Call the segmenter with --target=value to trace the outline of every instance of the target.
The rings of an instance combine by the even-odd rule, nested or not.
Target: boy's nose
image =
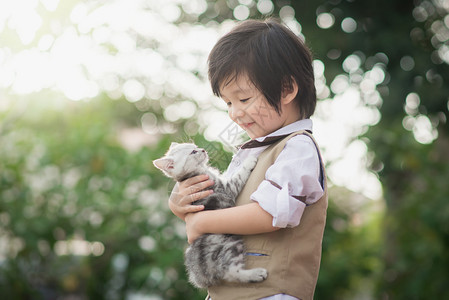
[[[230,112],[231,114],[231,118],[233,119],[240,118],[244,116],[244,110],[241,109],[237,107],[233,107]]]

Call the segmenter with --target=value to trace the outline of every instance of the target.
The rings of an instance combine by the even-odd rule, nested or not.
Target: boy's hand
[[[211,180],[207,180],[210,178],[206,175],[198,175],[176,184],[169,199],[169,207],[172,212],[177,216],[183,220],[185,220],[186,214],[203,210],[205,206],[199,205],[192,205],[191,203],[198,200],[203,198],[213,193],[213,190],[208,190],[202,191],[206,188],[213,185],[215,183]]]

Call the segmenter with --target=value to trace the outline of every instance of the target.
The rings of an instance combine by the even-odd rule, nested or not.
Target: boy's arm
[[[201,235],[206,233],[229,234],[247,235],[263,233],[275,231],[281,228],[271,226],[274,217],[260,207],[258,203],[251,203],[244,205],[225,209],[204,211],[196,213],[190,213],[185,217],[188,242],[191,243]]]

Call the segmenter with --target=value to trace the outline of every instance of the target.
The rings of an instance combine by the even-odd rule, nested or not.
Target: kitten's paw
[[[243,165],[246,169],[253,170],[257,163],[257,158],[258,157],[250,156],[244,161]]]
[[[260,282],[266,279],[268,275],[268,273],[266,269],[262,268],[254,268],[256,269],[251,269],[252,273],[252,275],[250,279],[250,282],[254,283],[255,282]]]

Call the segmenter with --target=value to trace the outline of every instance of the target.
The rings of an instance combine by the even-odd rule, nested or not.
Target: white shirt
[[[251,196],[251,200],[258,202],[261,207],[273,216],[273,226],[282,228],[297,226],[300,222],[304,209],[307,204],[312,204],[321,198],[324,193],[323,189],[320,183],[320,162],[317,149],[311,138],[306,135],[298,135],[289,139],[273,165],[268,168],[265,175],[265,179]],[[268,146],[254,148],[240,149],[234,156],[225,175],[229,177],[239,168],[244,160],[249,156],[254,156],[258,157]],[[257,138],[256,140],[262,142],[268,137],[289,134],[301,130],[312,130],[312,121],[309,119],[304,119],[290,124],[264,137]]]

